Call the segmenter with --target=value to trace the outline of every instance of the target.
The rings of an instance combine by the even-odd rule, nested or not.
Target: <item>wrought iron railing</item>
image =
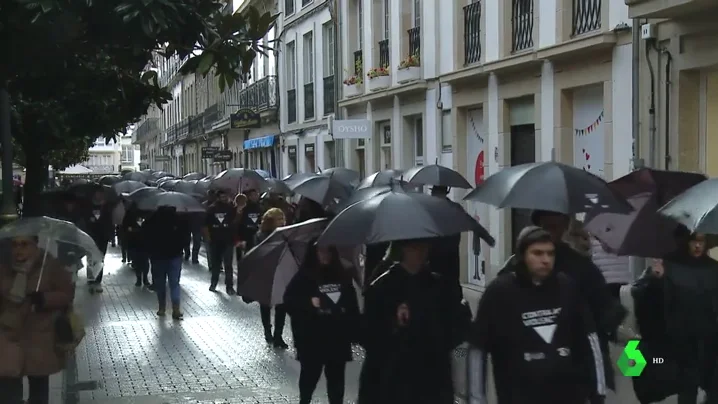
[[[390,63],[389,39],[385,39],[378,42],[379,48],[379,67],[388,68]]]
[[[276,109],[278,105],[277,101],[278,97],[278,93],[277,76],[267,76],[250,85],[245,89],[240,91],[239,96],[239,102],[240,108],[250,108],[258,112],[263,112],[272,109]]]
[[[191,117],[188,117],[179,122],[176,128],[176,130],[175,137],[176,135],[176,140],[181,140],[187,137],[189,132],[189,124]]]
[[[219,111],[218,104],[214,103],[203,112],[203,126],[205,131],[211,130],[213,125],[219,120]]]
[[[308,83],[304,85],[304,120],[315,118],[315,111],[314,88],[314,82]]]
[[[601,10],[602,0],[573,0],[573,11],[572,15],[573,35],[580,35],[589,32],[595,31],[601,29]]]
[[[354,52],[354,74],[357,76],[361,77],[363,74],[363,52],[361,49]]]
[[[285,16],[289,16],[288,15],[294,14],[295,10],[295,0],[285,0]]]
[[[534,45],[533,37],[534,19],[534,0],[512,0],[512,52],[520,51],[532,48]]]
[[[464,50],[465,64],[467,65],[479,62],[481,59],[482,50],[481,41],[481,1],[477,1],[468,5],[463,8],[464,14]]]
[[[324,115],[334,113],[335,107],[335,78],[332,74],[332,76],[323,77],[323,99],[324,97],[323,106],[324,106],[323,111]]]
[[[190,139],[204,134],[203,118],[204,114],[199,115],[190,117],[188,127],[188,133],[187,137]]]
[[[409,46],[409,56],[420,56],[421,50],[421,32],[420,27],[415,27],[408,30]]]
[[[288,111],[287,113],[288,123],[292,123],[296,122],[297,118],[297,110],[296,89],[292,89],[287,91],[287,107]]]

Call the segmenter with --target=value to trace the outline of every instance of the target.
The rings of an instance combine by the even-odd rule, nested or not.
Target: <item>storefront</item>
[[[279,169],[278,164],[279,152],[277,138],[276,134],[246,140],[243,142],[244,160],[244,166],[248,168],[264,170],[272,174],[273,177],[278,176]]]

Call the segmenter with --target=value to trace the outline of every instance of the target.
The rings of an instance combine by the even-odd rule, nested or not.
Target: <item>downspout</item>
[[[649,71],[650,79],[650,94],[649,117],[649,143],[648,166],[651,167],[655,166],[656,160],[656,149],[657,145],[656,140],[656,108],[655,79],[655,71],[650,56],[650,51],[652,44],[647,42],[645,49],[645,57]]]
[[[670,148],[670,118],[671,96],[670,92],[671,88],[672,54],[666,49],[662,52],[666,55],[665,78],[665,141],[665,153],[664,158],[665,170],[670,170],[671,161]]]
[[[634,169],[639,169],[644,167],[644,160],[640,157],[642,151],[641,146],[640,127],[640,52],[641,30],[638,19],[633,19],[632,32],[632,109],[632,136],[634,150],[633,161]]]

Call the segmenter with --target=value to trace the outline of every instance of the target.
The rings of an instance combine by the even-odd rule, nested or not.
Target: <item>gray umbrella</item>
[[[158,181],[158,187],[163,189],[167,191],[176,191],[175,187],[180,181],[181,180],[172,179],[170,180]]]
[[[122,181],[122,177],[118,175],[105,175],[98,180],[98,183],[102,185],[106,185],[110,186],[118,182]]]
[[[207,176],[203,173],[195,172],[191,173],[189,173],[183,176],[182,179],[188,181],[195,180],[199,180],[206,177]]]
[[[283,303],[283,296],[287,286],[298,270],[310,245],[322,232],[328,223],[328,219],[313,219],[297,224],[279,228],[263,241],[248,252],[242,259],[239,265],[238,280],[238,294],[266,305],[275,305]]]
[[[361,179],[361,174],[357,171],[351,169],[340,167],[336,167],[322,170],[320,174],[327,176],[331,176],[335,180],[352,187],[356,187],[359,183]]]
[[[718,179],[714,178],[701,182],[682,193],[660,208],[658,212],[662,215],[672,219],[688,228],[692,232],[697,232],[711,234],[718,234]]]
[[[466,179],[461,174],[454,170],[437,164],[421,166],[411,168],[399,176],[399,178],[410,183],[424,185],[466,189],[471,189],[472,187]]]
[[[319,239],[319,244],[328,245],[349,245],[372,244],[402,240],[434,238],[453,235],[466,231],[473,231],[492,245],[493,241],[487,230],[479,224],[459,205],[445,198],[440,198],[417,192],[406,192],[400,187],[395,187],[390,191],[351,205],[335,217]]]
[[[290,190],[325,207],[333,205],[350,196],[352,192],[352,187],[333,178],[333,177],[320,174],[315,174],[306,176],[296,176],[285,181]]]
[[[388,186],[379,186],[375,187],[358,189],[352,193],[349,197],[332,206],[329,208],[330,212],[337,214],[353,204],[390,192],[393,187],[386,185]]]
[[[385,170],[379,171],[367,177],[358,184],[357,190],[366,188],[373,187],[387,186],[399,180],[403,174],[404,170],[395,170],[391,169],[389,170]]]
[[[128,180],[123,181],[119,182],[112,185],[112,189],[118,194],[130,193],[139,189],[148,187],[144,183],[136,181]]]
[[[256,190],[260,190],[265,180],[260,174],[253,170],[242,168],[232,168],[219,173],[211,182],[211,189],[223,189],[233,192],[241,192],[252,189]]]
[[[193,193],[204,195],[206,195],[208,191],[210,188],[211,182],[207,180],[199,180],[195,181],[189,181],[194,184],[194,188]]]
[[[162,206],[170,206],[176,208],[178,213],[200,213],[205,212],[205,209],[197,199],[189,195],[170,191],[155,194],[139,200],[137,203],[138,209],[146,211],[155,211]]]
[[[153,177],[158,179],[164,177],[174,177],[171,173],[164,171],[155,171],[157,172],[153,172],[152,175]]]
[[[124,198],[131,202],[137,202],[148,197],[156,194],[166,192],[160,188],[148,187],[144,187],[146,188],[141,188],[127,194],[123,194]]]
[[[125,174],[122,176],[122,180],[126,181],[130,181],[145,182],[152,178],[151,174],[142,172],[132,172]]]
[[[284,195],[288,196],[293,194],[293,193],[284,181],[274,178],[265,179],[265,183],[263,185],[262,191],[274,194]]]
[[[633,210],[629,203],[602,179],[582,169],[556,162],[537,162],[508,167],[489,177],[478,187],[465,196],[464,200],[486,203],[499,208],[510,208],[540,210],[568,214],[596,211],[620,213],[627,213]]]
[[[196,183],[191,181],[183,180],[178,180],[173,186],[173,191],[192,195],[197,194],[196,187]]]

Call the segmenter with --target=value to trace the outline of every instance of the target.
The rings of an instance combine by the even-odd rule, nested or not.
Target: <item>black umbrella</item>
[[[249,190],[260,190],[265,180],[261,175],[254,170],[242,168],[232,168],[219,173],[215,178],[211,180],[211,189],[222,189],[230,191],[234,193]]]
[[[171,173],[164,171],[158,171],[152,173],[152,176],[157,179],[165,177],[170,177],[174,178],[174,174],[173,176]]]
[[[371,244],[403,240],[433,238],[453,235],[466,231],[472,231],[492,244],[493,240],[486,229],[479,224],[459,205],[447,199],[416,192],[406,192],[400,187],[395,187],[390,191],[349,206],[335,217],[320,237],[318,243],[324,245],[352,245]]]
[[[691,187],[707,179],[705,175],[698,173],[693,173],[677,171],[671,171],[643,168],[630,173],[610,182],[609,185],[620,194],[627,198],[631,196],[648,192],[654,195],[655,199],[659,206],[666,204],[675,197],[684,192]]]
[[[396,170],[391,169],[379,171],[367,177],[359,183],[356,189],[358,190],[373,187],[387,186],[398,181],[397,179],[403,175],[403,170]]]
[[[350,206],[356,203],[373,198],[380,195],[390,192],[394,187],[388,185],[386,186],[379,186],[375,187],[358,189],[352,193],[349,197],[340,201],[336,204],[330,207],[329,211],[335,214],[339,213]]]
[[[293,194],[293,193],[284,181],[274,178],[265,179],[262,190],[265,192],[275,194],[284,195],[288,196]]]
[[[190,182],[194,184],[194,188],[193,193],[199,194],[204,196],[205,195],[206,195],[210,188],[211,182],[203,179],[204,180],[190,181]]]
[[[602,179],[584,170],[556,162],[541,162],[520,165],[506,168],[489,177],[479,186],[468,194],[464,199],[488,204],[501,208],[514,208],[549,211],[567,214],[581,213],[595,210],[604,212],[625,213],[632,211],[631,205]]]
[[[106,185],[110,186],[118,182],[122,181],[122,177],[117,175],[105,175],[98,180],[98,183],[102,185]]]
[[[128,194],[142,188],[146,188],[148,186],[142,182],[127,180],[125,180],[112,185],[113,190],[118,194]]]
[[[140,172],[132,172],[125,174],[122,176],[122,180],[127,181],[131,181],[146,182],[153,177],[151,175],[150,173]]]
[[[403,173],[399,178],[410,183],[423,185],[449,187],[454,188],[471,189],[472,187],[466,179],[461,174],[454,170],[437,164],[421,166],[412,168]]]
[[[166,192],[160,188],[146,187],[145,188],[141,188],[122,196],[126,199],[131,202],[137,202],[140,200],[156,194]]]
[[[183,180],[178,180],[172,187],[171,191],[180,192],[185,194],[194,195],[199,193],[196,190],[196,183],[191,181]]]
[[[195,180],[199,180],[206,177],[207,176],[203,173],[195,172],[191,173],[189,173],[183,176],[182,179],[188,181]]]
[[[323,170],[322,170],[320,174],[331,177],[335,180],[352,187],[356,187],[359,183],[361,179],[361,174],[357,171],[351,169],[340,167],[335,167]]]
[[[708,179],[690,188],[676,197],[658,210],[660,214],[674,220],[688,228],[692,232],[697,232],[711,234],[718,234],[718,179]]]
[[[111,187],[91,182],[86,183],[82,183],[74,184],[68,187],[68,192],[73,195],[80,199],[88,200],[93,197],[93,195],[99,191],[102,191],[106,200],[113,201],[117,198],[118,194]]]
[[[172,179],[170,180],[158,181],[158,187],[163,189],[167,191],[175,191],[175,187],[180,181],[181,180]]]
[[[291,191],[315,202],[324,207],[330,206],[340,202],[342,200],[348,198],[352,191],[352,187],[335,179],[331,176],[327,176],[320,174],[315,174],[308,176],[298,176],[294,179],[285,180],[285,182]]]
[[[138,209],[146,211],[153,211],[162,206],[170,206],[176,208],[178,213],[200,213],[205,212],[205,209],[197,199],[189,195],[171,191],[169,192],[163,192],[148,196],[137,201],[137,205]]]

